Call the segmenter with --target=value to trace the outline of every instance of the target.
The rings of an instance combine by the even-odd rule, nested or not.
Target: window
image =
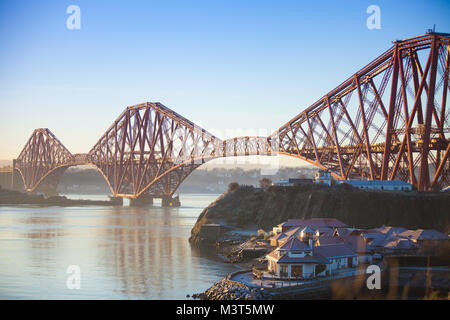
[[[295,265],[291,266],[291,276],[294,277],[302,277],[303,273],[303,266],[301,265]]]
[[[288,275],[288,266],[286,265],[280,265],[280,276],[283,277],[287,277]]]
[[[315,275],[317,275],[321,273],[326,270],[326,265],[324,264],[317,264],[319,265],[315,265]]]

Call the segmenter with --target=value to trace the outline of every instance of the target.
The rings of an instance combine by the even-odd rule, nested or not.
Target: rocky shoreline
[[[336,218],[351,226],[363,228],[378,227],[382,225],[405,226],[412,229],[425,228],[440,230],[446,232],[450,231],[450,193],[388,192],[366,191],[343,185],[331,187],[312,185],[305,185],[296,187],[271,187],[265,190],[248,186],[242,186],[224,193],[203,210],[191,231],[190,244],[195,247],[213,250],[228,262],[237,264],[244,269],[248,269],[265,267],[264,255],[267,251],[259,250],[258,242],[264,242],[258,234],[243,236],[245,230],[269,229],[287,219],[328,218]],[[203,293],[193,295],[193,299],[218,300],[300,299],[330,299],[340,294],[353,294],[353,298],[386,299],[386,292],[374,292],[343,290],[336,290],[352,284],[354,279],[343,280],[312,290],[294,290],[286,288],[280,291],[264,288],[251,288],[240,282],[232,281],[230,275],[215,283]],[[415,298],[424,298],[422,281],[401,284],[402,288],[414,287]]]
[[[206,300],[267,300],[269,297],[265,293],[263,288],[250,288],[242,283],[230,280],[229,276],[215,283],[207,290],[203,293],[198,294],[194,294],[192,297],[195,299]]]
[[[357,189],[350,186],[340,185],[329,187],[311,184],[291,187],[280,187],[272,186],[265,190],[248,186],[242,186],[224,193],[202,211],[191,231],[190,243],[196,246],[211,245],[228,234],[234,229],[251,229],[256,230],[260,228],[267,230],[280,223],[289,219],[328,218],[335,218],[350,226],[362,228],[374,228],[382,225],[401,226],[410,229],[433,229],[443,232],[450,232],[450,192],[409,192],[369,191]],[[205,232],[208,226],[214,226],[209,232]]]
[[[317,185],[303,185],[295,187],[271,187],[265,190],[248,186],[242,186],[224,193],[202,211],[191,231],[189,241],[193,247],[212,251],[229,263],[236,263],[243,267],[263,267],[263,263],[259,258],[268,252],[257,246],[250,240],[252,230],[254,238],[257,238],[256,230],[262,228],[268,231],[275,225],[292,218],[306,219],[311,218],[336,218],[351,226],[365,228],[382,226],[380,225],[405,226],[411,228],[431,228],[444,231],[450,230],[450,213],[447,209],[450,205],[450,193],[388,192],[366,191],[343,185],[328,187]]]
[[[203,293],[195,294],[191,298],[203,300],[248,300],[309,299],[352,299],[350,300],[359,299],[395,299],[450,299],[450,286],[449,279],[450,271],[435,269],[422,270],[414,268],[403,268],[399,269],[393,269],[387,272],[383,271],[382,280],[382,285],[380,290],[370,290],[365,286],[367,274],[327,281],[319,287],[315,286],[308,288],[294,287],[296,286],[275,289],[254,287],[249,287],[242,283],[236,281],[230,280],[234,274],[241,272],[249,272],[250,270],[239,271],[231,274],[215,283]]]

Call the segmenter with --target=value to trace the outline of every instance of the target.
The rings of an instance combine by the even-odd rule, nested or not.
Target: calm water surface
[[[0,299],[185,299],[186,295],[206,290],[214,282],[236,269],[232,266],[207,255],[198,253],[189,246],[188,239],[191,230],[203,208],[216,199],[217,195],[198,195],[186,194],[180,196],[182,206],[178,208],[162,208],[157,206],[145,208],[127,207],[72,207],[0,206]],[[66,271],[69,265],[78,265],[81,270],[81,289],[67,289],[66,282],[69,275]],[[70,198],[98,199],[103,197],[70,195]]]

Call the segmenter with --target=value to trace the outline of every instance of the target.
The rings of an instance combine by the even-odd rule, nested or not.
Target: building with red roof
[[[312,278],[323,275],[330,275],[335,271],[342,268],[354,268],[358,263],[358,254],[344,243],[335,242],[329,245],[317,245],[317,232],[310,226],[306,226],[299,232],[297,230],[280,246],[275,249],[266,256],[268,263],[268,271],[278,278],[288,278],[305,279]]]

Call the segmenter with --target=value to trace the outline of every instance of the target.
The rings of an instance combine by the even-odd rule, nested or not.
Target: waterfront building
[[[432,229],[426,230],[422,229],[419,229],[415,230],[407,230],[400,233],[398,233],[398,236],[403,238],[407,238],[415,243],[423,244],[429,242],[433,242],[448,241],[449,239],[448,235],[445,234]]]
[[[274,186],[297,186],[306,184],[310,184],[314,181],[312,179],[294,178],[290,178],[285,180],[280,180],[276,182],[273,183]]]
[[[297,233],[282,245],[271,252],[266,257],[268,264],[268,272],[279,278],[297,278],[306,279],[313,278],[324,275],[330,275],[338,269],[347,268],[353,268],[359,263],[357,253],[343,243],[337,243],[330,245],[314,245],[317,238],[317,231],[309,226],[307,226]]]
[[[450,252],[450,236],[432,229],[424,230],[425,229],[409,230],[399,227],[382,226],[362,235],[372,252],[387,254],[414,254],[418,253],[423,254],[440,254],[440,252]]]
[[[318,184],[324,185],[331,186],[332,182],[332,178],[331,173],[327,170],[323,170],[321,169],[316,172],[314,180],[315,183]]]
[[[295,228],[291,228],[285,232],[278,233],[271,237],[270,240],[270,245],[274,247],[280,247],[290,239],[299,235],[301,231],[301,227],[297,227]]]
[[[340,221],[335,219],[325,219],[315,218],[313,219],[292,219],[280,224],[274,228],[275,235],[270,239],[270,243],[274,250],[265,256],[268,263],[268,271],[276,278],[311,278],[324,275],[329,275],[341,268],[353,268],[359,264],[372,264],[374,256],[427,254],[444,255],[450,252],[450,236],[434,230],[408,230],[402,227],[383,226],[375,229],[364,229],[350,228]]]
[[[345,223],[333,218],[312,218],[310,219],[288,219],[288,221],[281,223],[273,228],[273,233],[276,234],[280,233],[285,232],[290,229],[299,227],[303,229],[306,226],[312,226],[315,230],[319,229],[326,230],[323,228],[332,228],[330,229],[339,228],[344,228],[349,227]]]
[[[342,180],[336,182],[342,184],[348,184],[356,188],[363,189],[373,190],[388,191],[412,191],[412,185],[406,182],[399,180]]]
[[[372,263],[373,256],[371,248],[366,241],[362,236],[363,233],[358,233],[354,230],[350,230],[345,234],[342,228],[340,233],[336,231],[333,235],[324,235],[319,237],[316,241],[316,246],[324,246],[340,244],[344,244],[357,254],[358,258],[358,263],[364,263],[368,264]]]
[[[405,231],[407,231],[407,229],[402,227],[398,227],[386,226],[384,225],[380,227],[372,230],[376,233],[383,234],[384,234],[388,236],[393,236],[401,233]]]
[[[430,230],[418,229],[416,230],[408,230],[398,234],[398,237],[402,238],[407,239],[413,243],[418,245],[419,249],[418,251],[422,254],[429,255],[438,255],[443,254],[448,255],[450,252],[450,237],[446,234],[439,232],[435,230]]]
[[[383,250],[385,254],[410,255],[415,254],[416,254],[420,246],[416,244],[410,240],[409,239],[395,238],[396,239],[392,239],[384,245]]]

